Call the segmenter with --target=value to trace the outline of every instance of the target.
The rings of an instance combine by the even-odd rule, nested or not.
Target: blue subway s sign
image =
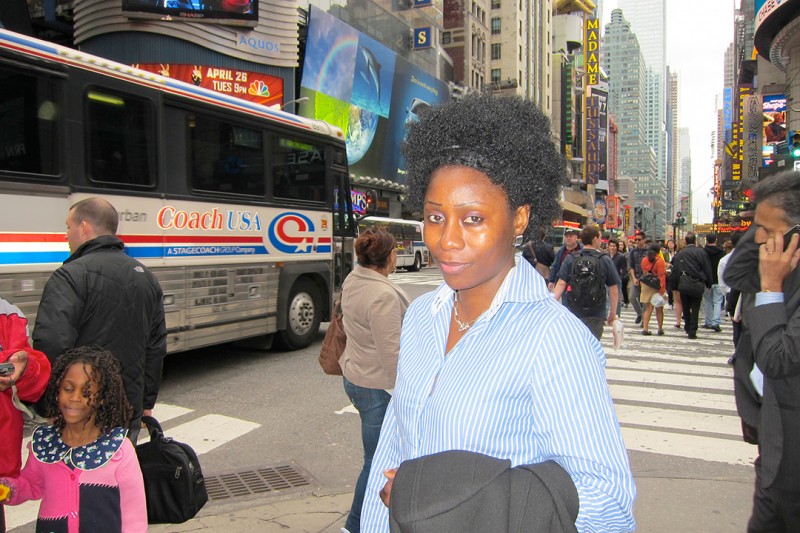
[[[430,48],[432,44],[432,27],[423,27],[421,28],[414,28],[414,40],[413,49],[423,49]]]

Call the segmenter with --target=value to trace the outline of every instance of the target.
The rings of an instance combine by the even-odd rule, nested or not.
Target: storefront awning
[[[565,200],[561,200],[562,209],[579,215],[582,217],[588,217],[589,213],[586,209],[574,203]]]

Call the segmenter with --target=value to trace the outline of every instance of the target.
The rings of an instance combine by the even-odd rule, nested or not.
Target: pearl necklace
[[[474,323],[477,319],[477,318],[471,321],[461,321],[458,310],[458,291],[454,291],[453,318],[456,322],[459,327],[458,331],[460,332],[468,330]]]

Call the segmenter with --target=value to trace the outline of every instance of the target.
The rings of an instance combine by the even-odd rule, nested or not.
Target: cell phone
[[[11,375],[15,372],[16,368],[14,364],[12,363],[3,363],[1,364],[0,365],[0,376],[7,376]]]
[[[797,224],[788,230],[784,235],[784,251],[787,249],[792,236],[795,234],[800,233],[800,224]]]

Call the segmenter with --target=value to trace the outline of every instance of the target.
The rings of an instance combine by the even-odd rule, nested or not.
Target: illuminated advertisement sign
[[[618,227],[619,207],[619,197],[615,196],[609,196],[606,201],[606,209],[607,211],[605,223],[605,227],[608,229],[614,229]]]
[[[593,217],[594,221],[598,224],[604,224],[607,218],[607,214],[606,199],[602,197],[596,199],[594,206],[594,212]]]
[[[586,133],[585,156],[585,180],[586,184],[597,184],[599,179],[600,159],[600,103],[598,97],[593,96],[586,99]]]
[[[585,20],[584,53],[585,53],[586,85],[588,86],[597,84],[599,77],[599,38],[600,34],[599,25],[599,20],[595,18]]]
[[[741,180],[744,148],[744,128],[745,100],[753,91],[752,87],[746,86],[740,86],[738,92],[736,106],[736,119],[733,126],[732,141],[726,149],[731,158],[731,181],[737,182]]]
[[[772,14],[783,5],[793,1],[791,0],[755,0],[754,4],[755,10],[755,20],[754,29],[756,29]]]
[[[725,145],[731,141],[733,117],[733,106],[732,99],[733,89],[730,87],[725,87],[723,93],[723,116],[724,138]]]
[[[743,162],[741,179],[747,181],[758,181],[758,170],[762,163],[762,144],[760,140],[762,136],[763,126],[763,106],[760,95],[748,95],[744,101],[744,118],[743,136],[744,140],[743,147]]]
[[[425,107],[450,101],[449,86],[396,54],[387,47],[313,5],[310,10],[306,52],[300,95],[308,97],[309,102],[300,106],[301,115],[326,121],[342,129],[345,134],[350,172],[358,176],[381,177],[405,185],[405,164],[402,160],[399,147],[406,134],[406,124],[416,120],[417,113]],[[396,38],[408,38],[401,30]]]
[[[598,188],[608,191],[608,179],[607,175],[608,157],[608,92],[594,87],[592,88],[592,96],[598,99],[599,130],[598,133],[599,153],[598,162]]]
[[[623,230],[626,235],[631,233],[631,206],[627,205],[624,208],[623,226]]]
[[[269,75],[247,71],[199,65],[173,64],[135,64],[134,67],[185,82],[224,94],[268,106],[283,103],[283,79]]]
[[[258,0],[167,0],[163,1],[143,0],[122,0],[122,9],[124,14],[129,16],[154,15],[163,20],[169,20],[173,17],[177,20],[197,22],[232,23],[238,22],[253,25],[258,22]]]

